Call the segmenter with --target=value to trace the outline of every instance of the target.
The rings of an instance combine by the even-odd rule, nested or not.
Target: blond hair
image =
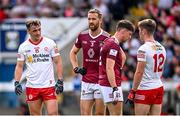
[[[27,30],[28,29],[29,29],[33,26],[41,26],[41,22],[37,19],[32,19],[28,20],[25,22]]]

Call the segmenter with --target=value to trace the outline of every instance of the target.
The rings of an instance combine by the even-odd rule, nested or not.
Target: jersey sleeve
[[[51,57],[54,57],[60,55],[59,50],[55,42],[53,41],[52,40],[52,45],[51,54],[50,52]]]
[[[137,54],[137,61],[141,61],[146,62],[147,58],[146,60],[147,54],[147,52],[144,46],[142,46],[138,49]]]
[[[107,54],[107,58],[109,58],[115,60],[116,60],[116,58],[118,54],[119,49],[112,45],[111,45],[108,50]]]
[[[25,55],[23,51],[24,51],[22,46],[20,45],[19,49],[18,50],[17,57],[17,61],[25,61]]]
[[[82,43],[80,38],[81,36],[79,34],[76,40],[75,45],[77,48],[81,48],[82,46],[82,44],[80,43]]]

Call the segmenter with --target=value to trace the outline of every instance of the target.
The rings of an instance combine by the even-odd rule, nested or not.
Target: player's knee
[[[84,115],[91,115],[91,110],[89,109],[84,109],[86,108],[82,109],[81,114]]]
[[[41,113],[40,109],[36,108],[29,107],[30,116],[31,115],[41,115]]]
[[[48,115],[58,115],[58,111],[54,110],[50,110],[49,112],[48,110]]]
[[[41,112],[39,111],[32,111],[31,109],[30,114],[31,115],[41,115]]]
[[[58,115],[58,112],[49,112],[48,115]]]
[[[104,112],[95,112],[95,115],[104,115]]]
[[[95,115],[104,115],[104,110],[96,110],[95,113]]]

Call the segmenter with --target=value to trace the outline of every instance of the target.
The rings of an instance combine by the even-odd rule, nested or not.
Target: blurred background
[[[162,79],[164,83],[165,91],[163,105],[162,114],[167,115],[180,115],[180,0],[0,0],[0,115],[11,114],[19,114],[23,115],[29,113],[24,94],[20,96],[16,96],[14,92],[13,78],[16,61],[16,53],[20,44],[29,37],[26,32],[25,21],[28,18],[40,18],[42,25],[42,35],[55,40],[59,47],[63,63],[63,72],[65,83],[65,92],[58,96],[59,110],[60,114],[68,115],[73,114],[80,114],[79,102],[81,83],[81,75],[76,75],[73,73],[69,58],[69,54],[70,50],[73,45],[78,33],[88,28],[87,17],[87,13],[90,8],[97,8],[103,13],[103,29],[114,35],[116,22],[121,19],[130,19],[135,25],[140,20],[146,18],[153,18],[158,23],[155,35],[156,40],[163,44],[165,46],[167,53],[167,58]],[[136,52],[139,46],[142,44],[139,39],[137,30],[131,40],[122,45],[122,46],[126,53],[127,59],[122,78],[122,85],[125,101],[127,98],[128,92],[131,87],[136,66]],[[133,114],[132,106],[125,104],[123,114]],[[21,82],[25,88],[26,79],[22,76]],[[78,55],[80,66],[82,61],[81,53]],[[46,110],[43,108],[43,114],[46,114]]]

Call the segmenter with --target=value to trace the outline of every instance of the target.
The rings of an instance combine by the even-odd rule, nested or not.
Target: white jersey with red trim
[[[39,43],[35,44],[29,39],[28,39],[20,45],[19,50],[18,49],[17,61],[25,61],[26,67],[24,74],[26,76],[27,80],[26,87],[38,88],[42,88],[51,87],[55,85],[54,73],[52,57],[54,57],[60,55],[58,50],[57,46],[54,41],[45,37],[42,37]]]
[[[162,74],[164,65],[166,58],[166,53],[165,49],[160,43],[156,41],[151,41],[153,42],[146,42],[138,49],[137,56],[137,60],[139,61],[146,62],[146,64],[142,79],[140,84],[138,88],[138,89],[143,90],[152,89],[157,88],[163,86],[161,79]]]

